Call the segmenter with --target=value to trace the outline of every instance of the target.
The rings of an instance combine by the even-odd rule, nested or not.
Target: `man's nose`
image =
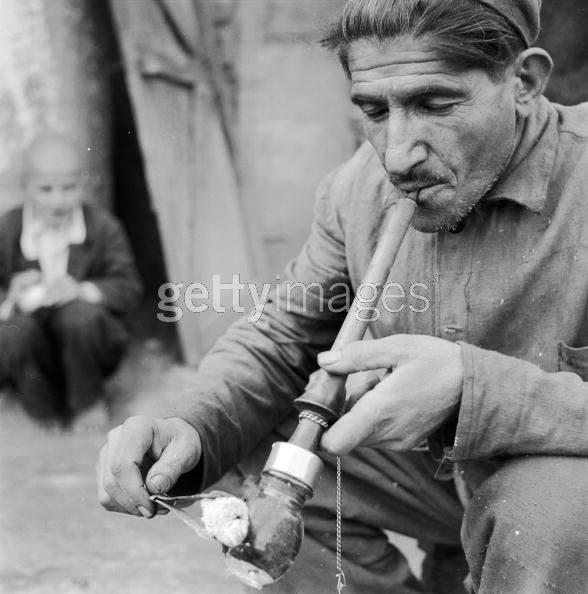
[[[424,162],[427,158],[427,151],[425,143],[419,136],[418,125],[415,125],[406,114],[400,113],[401,114],[390,113],[388,120],[386,145],[384,159],[384,165],[388,174],[395,176],[402,176],[406,175],[416,166]]]
[[[50,193],[49,196],[49,200],[48,200],[51,205],[58,205],[62,203],[64,198],[64,191],[58,188],[54,188]]]
[[[45,208],[50,212],[54,212],[58,211],[62,208],[63,204],[63,198],[62,193],[54,191],[44,197],[43,203]]]

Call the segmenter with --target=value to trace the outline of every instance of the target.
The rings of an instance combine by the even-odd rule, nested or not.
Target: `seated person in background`
[[[107,419],[105,406],[102,400],[103,379],[115,370],[123,355],[129,336],[124,316],[137,307],[141,292],[141,286],[130,249],[120,224],[107,213],[82,203],[82,183],[83,177],[81,152],[71,143],[56,134],[46,134],[36,139],[25,154],[24,173],[25,204],[0,216],[0,383],[13,385],[21,403],[31,416],[43,421],[68,421],[77,415],[76,426],[80,428],[105,425]]]

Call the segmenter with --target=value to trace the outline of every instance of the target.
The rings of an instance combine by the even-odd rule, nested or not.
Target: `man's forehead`
[[[404,38],[384,41],[372,40],[360,40],[351,44],[349,55],[349,68],[352,84],[352,95],[358,95],[381,85],[396,87],[401,88],[443,89],[457,91],[466,85],[468,77],[466,72],[457,70],[443,59],[438,52],[431,48],[431,44],[423,40],[410,38]]]
[[[455,74],[455,69],[443,59],[439,51],[426,39],[407,37],[403,37],[383,41],[368,39],[357,40],[350,44],[348,56],[348,65],[352,80],[362,80],[374,75],[381,76],[398,73],[420,73],[427,74],[440,73]]]
[[[80,172],[82,168],[82,159],[76,147],[65,139],[55,134],[49,134],[38,137],[32,144],[25,155],[24,166],[25,164],[25,172],[30,176],[74,175]]]
[[[50,172],[36,171],[31,171],[28,176],[28,180],[33,183],[39,185],[69,183],[73,183],[79,181],[81,177],[80,173],[77,171],[54,171]]]

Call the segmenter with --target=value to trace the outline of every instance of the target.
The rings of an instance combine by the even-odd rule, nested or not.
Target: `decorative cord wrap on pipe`
[[[299,420],[303,419],[307,419],[321,426],[326,430],[328,430],[330,425],[323,417],[308,410],[304,410],[306,411],[301,412],[299,416]]]

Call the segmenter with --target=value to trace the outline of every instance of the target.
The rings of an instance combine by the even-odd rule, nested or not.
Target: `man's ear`
[[[515,66],[515,75],[518,79],[518,85],[516,97],[516,107],[519,114],[524,117],[528,116],[532,109],[534,102],[542,96],[548,83],[553,67],[553,62],[551,57],[544,49],[532,47],[521,53]]]

